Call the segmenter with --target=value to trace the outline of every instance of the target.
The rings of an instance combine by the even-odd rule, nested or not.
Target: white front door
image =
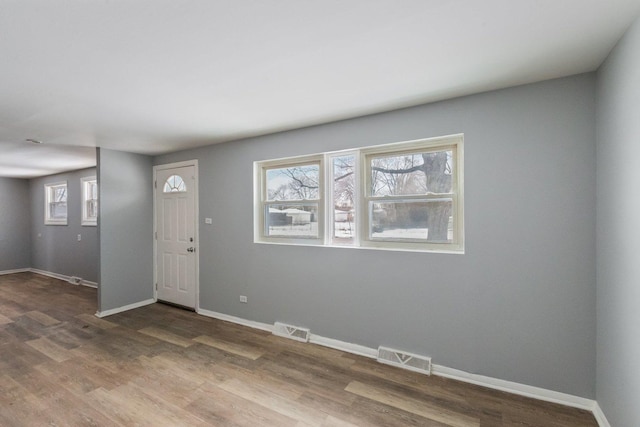
[[[160,166],[156,168],[155,210],[157,299],[190,308],[196,309],[196,279],[197,255],[195,202],[196,192],[196,170],[194,165],[166,168]]]

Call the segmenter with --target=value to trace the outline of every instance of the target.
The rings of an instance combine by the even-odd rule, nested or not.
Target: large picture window
[[[45,225],[67,225],[67,181],[55,183],[45,184]]]
[[[255,242],[309,244],[460,253],[464,251],[463,214],[463,135],[444,137],[367,147],[348,151],[325,153],[314,156],[255,162],[256,196]]]

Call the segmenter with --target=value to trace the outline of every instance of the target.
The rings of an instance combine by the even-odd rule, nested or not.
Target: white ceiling
[[[389,110],[484,91],[595,70],[640,11],[640,0],[224,0],[1,0],[0,15],[0,176],[31,177],[95,165],[95,146],[148,154],[156,154]],[[24,142],[27,137],[44,141],[41,146]]]

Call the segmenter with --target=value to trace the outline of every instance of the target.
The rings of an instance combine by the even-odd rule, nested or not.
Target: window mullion
[[[257,241],[287,243],[329,244],[372,247],[386,249],[464,252],[462,192],[463,135],[454,135],[445,137],[419,140],[309,156],[256,162],[254,167],[256,204],[255,224],[260,233],[253,233]],[[346,171],[353,174],[353,181],[342,180],[340,174]],[[313,223],[307,231],[297,231],[293,225],[301,225]],[[309,178],[317,182],[316,186],[308,187]],[[292,184],[289,189],[281,187]]]

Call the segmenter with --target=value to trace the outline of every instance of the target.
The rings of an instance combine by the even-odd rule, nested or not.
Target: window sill
[[[425,248],[395,247],[365,246],[325,244],[306,242],[282,242],[258,240],[254,240],[254,243],[259,244],[285,246],[299,246],[342,249],[354,249],[380,251],[404,252],[421,253],[449,254],[456,255],[465,255],[465,248],[447,249]]]

